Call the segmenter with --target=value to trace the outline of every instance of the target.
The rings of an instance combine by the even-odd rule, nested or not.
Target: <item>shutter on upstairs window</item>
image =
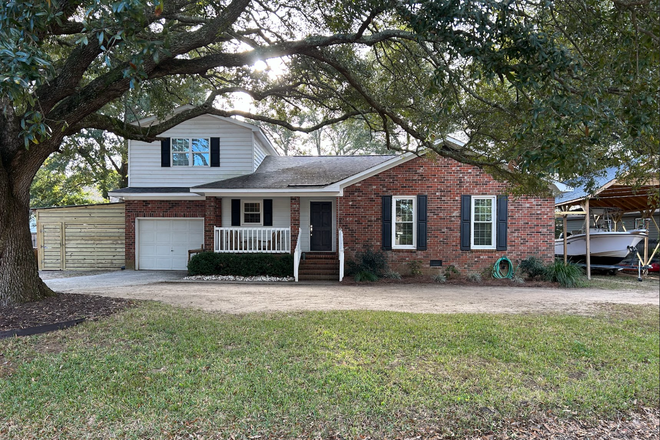
[[[170,167],[171,165],[170,139],[171,138],[166,138],[162,140],[161,141],[161,167]]]
[[[241,208],[241,204],[240,199],[231,199],[231,226],[240,226]]]
[[[210,167],[220,167],[220,138],[212,137],[210,147],[211,148],[210,153]]]
[[[460,231],[460,250],[470,250],[471,244],[470,236],[471,224],[471,195],[461,195],[461,208]]]
[[[273,200],[271,199],[264,199],[263,202],[263,208],[264,212],[263,223],[264,226],[272,226],[273,224]]]
[[[427,250],[427,195],[418,195],[417,198],[417,250]]]
[[[496,250],[507,250],[507,232],[508,224],[507,226],[508,218],[508,200],[507,196],[497,196],[497,206],[496,239]]]
[[[392,196],[382,196],[382,249],[387,250],[392,250]]]

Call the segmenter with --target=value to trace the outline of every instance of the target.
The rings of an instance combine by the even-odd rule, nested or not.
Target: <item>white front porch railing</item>
[[[214,242],[214,252],[219,253],[290,253],[291,249],[291,237],[290,228],[254,228],[232,227],[215,227]]]
[[[297,239],[297,243],[294,254],[294,276],[295,282],[298,282],[299,278],[299,269],[300,261],[302,253],[301,248],[301,229],[299,229],[298,237]]]
[[[344,243],[343,232],[341,228],[340,228],[338,232],[338,242],[339,264],[339,279],[340,283],[343,279],[344,275]]]

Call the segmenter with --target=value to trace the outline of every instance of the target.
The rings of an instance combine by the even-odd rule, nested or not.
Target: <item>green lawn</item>
[[[658,407],[659,333],[658,307],[611,306],[596,317],[557,315],[430,315],[378,312],[353,312],[221,315],[147,303],[105,320],[46,335],[0,341],[0,438],[168,438],[192,434],[209,437],[283,436],[287,437],[340,434],[349,438],[364,434],[382,438],[410,434],[428,427],[458,434],[490,430],[507,418],[525,419],[539,410],[582,417],[612,417],[640,405]]]

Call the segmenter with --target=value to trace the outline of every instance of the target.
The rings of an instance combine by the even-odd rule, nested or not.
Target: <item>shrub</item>
[[[434,282],[439,283],[445,283],[447,279],[445,275],[441,274],[437,274],[432,277],[432,278]]]
[[[409,268],[411,276],[418,276],[422,274],[421,266],[421,262],[416,260],[413,260],[408,263]]]
[[[481,274],[474,272],[467,274],[467,279],[472,282],[480,282],[482,281],[482,277]]]
[[[355,274],[354,278],[356,282],[363,282],[361,281],[373,282],[378,280],[377,276],[371,272],[367,271],[362,271]]]
[[[548,281],[557,282],[562,286],[568,288],[581,287],[583,283],[582,279],[583,273],[581,268],[573,263],[569,263],[565,266],[562,260],[556,260],[555,262],[547,266],[545,276]]]
[[[521,261],[518,267],[519,270],[527,275],[531,279],[533,280],[538,277],[541,278],[545,277],[546,273],[546,267],[544,263],[541,259],[533,256]]]
[[[397,272],[393,271],[389,270],[391,271],[387,271],[383,276],[385,278],[391,279],[400,280],[402,279],[401,275]]]
[[[455,278],[459,276],[460,275],[460,271],[453,265],[448,265],[445,270],[444,275],[446,279]]]
[[[205,252],[194,255],[188,265],[188,274],[192,276],[197,275],[222,275],[245,276],[259,276],[288,277],[293,276],[293,255],[289,254],[231,254],[208,252]]]
[[[354,259],[347,262],[347,274],[355,276],[362,272],[369,272],[378,278],[383,276],[388,269],[387,259],[384,253],[379,251],[374,251],[370,249],[360,252],[356,252]]]

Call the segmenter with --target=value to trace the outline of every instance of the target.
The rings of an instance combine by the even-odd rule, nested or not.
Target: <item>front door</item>
[[[310,202],[310,251],[332,251],[332,202]]]

